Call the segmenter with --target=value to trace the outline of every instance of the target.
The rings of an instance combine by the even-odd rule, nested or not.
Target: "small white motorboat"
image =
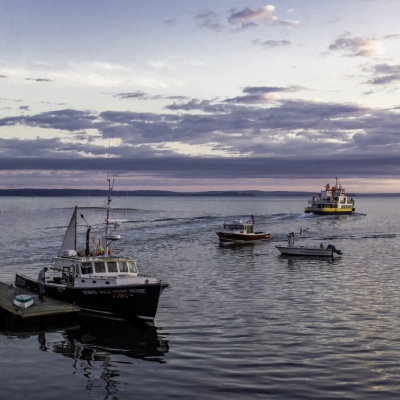
[[[21,308],[26,308],[30,307],[33,303],[33,299],[31,296],[22,294],[20,295],[15,296],[14,301],[14,305]]]
[[[341,255],[343,253],[334,246],[330,244],[326,247],[321,243],[319,247],[315,247],[295,246],[294,241],[294,233],[292,232],[287,236],[288,242],[288,246],[275,246],[280,251],[281,255],[307,256],[328,257],[334,258],[336,254],[337,255]]]

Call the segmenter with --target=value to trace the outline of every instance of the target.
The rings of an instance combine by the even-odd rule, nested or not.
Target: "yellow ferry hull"
[[[355,208],[347,208],[349,209],[341,208],[325,208],[315,209],[307,207],[305,209],[305,213],[311,213],[323,215],[327,215],[340,214],[340,215],[347,214],[352,214],[355,210]]]

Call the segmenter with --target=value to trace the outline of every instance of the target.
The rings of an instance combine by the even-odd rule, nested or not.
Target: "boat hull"
[[[311,213],[319,215],[337,215],[352,214],[355,210],[355,208],[346,209],[336,208],[320,208],[306,207],[305,209],[305,213]]]
[[[169,284],[160,282],[156,284],[123,285],[116,287],[90,287],[86,288],[82,287],[71,287],[59,285],[45,284],[45,296],[61,301],[79,306],[82,310],[98,316],[109,317],[126,320],[133,318],[139,318],[149,323],[153,322],[155,317],[160,296],[163,290]],[[15,283],[16,286],[38,294],[39,290],[37,282],[30,278],[17,273]]]
[[[251,243],[261,241],[269,240],[270,238],[270,234],[269,232],[265,232],[250,234],[231,233],[225,232],[217,232],[218,238],[219,236],[220,243]]]
[[[334,253],[332,249],[326,249],[302,247],[280,246],[276,246],[276,247],[280,252],[283,255],[307,256],[310,257],[334,257]]]

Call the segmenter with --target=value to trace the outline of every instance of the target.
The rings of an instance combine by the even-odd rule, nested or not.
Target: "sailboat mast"
[[[113,180],[111,184],[111,181],[109,177],[107,178],[108,182],[108,190],[107,209],[106,227],[105,242],[105,255],[109,254],[108,253],[108,237],[110,232],[109,231],[109,223],[110,205],[112,200],[111,197],[111,192],[113,188],[114,180]]]
[[[74,215],[75,216],[74,221],[75,226],[74,233],[74,249],[76,252],[77,248],[77,210],[78,208],[79,207],[75,206],[75,210]]]

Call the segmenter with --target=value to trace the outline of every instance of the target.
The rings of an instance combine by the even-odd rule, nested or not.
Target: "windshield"
[[[116,273],[118,272],[117,263],[115,262],[107,262],[108,270],[108,272],[112,273]]]
[[[82,264],[81,268],[82,274],[92,274],[93,272],[93,268],[91,263],[84,263],[86,264]]]
[[[95,267],[95,272],[98,273],[105,273],[106,271],[105,263],[103,262],[96,262],[94,263]]]

